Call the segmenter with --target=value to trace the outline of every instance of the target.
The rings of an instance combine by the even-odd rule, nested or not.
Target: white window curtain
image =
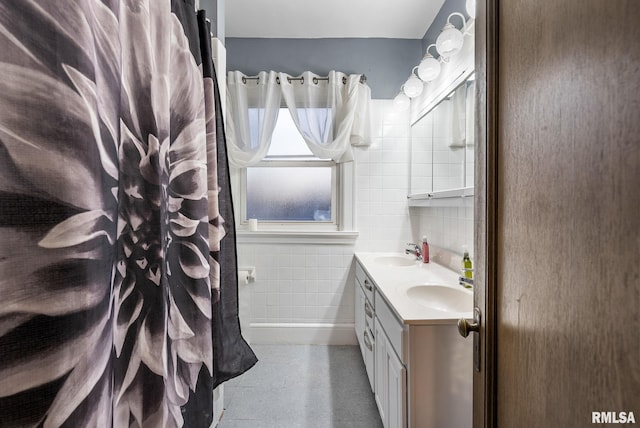
[[[367,146],[371,144],[371,131],[370,110],[371,92],[370,87],[363,82],[358,85],[357,101],[354,119],[350,140],[352,146]]]
[[[346,162],[354,160],[350,144],[354,143],[360,145],[370,140],[369,109],[370,92],[368,86],[360,82],[361,75],[347,75],[341,72],[331,71],[327,80],[311,72],[305,72],[299,78],[291,79],[291,75],[279,73],[282,95],[296,126],[313,154],[321,158],[329,158],[339,162]]]
[[[264,158],[268,151],[281,104],[281,90],[276,72],[260,72],[257,78],[250,78],[238,71],[230,71],[227,77],[227,127],[228,153],[230,163],[237,167],[247,167],[255,164]]]

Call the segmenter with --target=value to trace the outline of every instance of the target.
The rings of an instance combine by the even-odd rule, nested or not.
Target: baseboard
[[[295,344],[318,345],[353,345],[357,344],[355,332],[355,328],[353,323],[336,324],[315,323],[317,324],[297,323],[250,323],[251,335],[251,344]]]
[[[221,419],[224,411],[224,384],[222,384],[213,390],[213,420],[212,424],[210,428],[213,428],[217,426]]]

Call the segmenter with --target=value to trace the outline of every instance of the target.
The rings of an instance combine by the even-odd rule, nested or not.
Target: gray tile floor
[[[375,428],[382,426],[358,346],[261,345],[251,345],[260,360],[251,370],[225,384],[225,410],[218,428]]]

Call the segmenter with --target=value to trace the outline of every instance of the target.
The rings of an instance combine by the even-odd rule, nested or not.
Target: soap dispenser
[[[463,248],[464,252],[462,260],[462,273],[465,278],[469,279],[473,279],[473,273],[472,262],[469,256],[469,252],[468,251],[465,246],[465,248]]]
[[[422,240],[422,257],[423,263],[429,263],[429,245],[427,241],[427,237],[423,235]]]

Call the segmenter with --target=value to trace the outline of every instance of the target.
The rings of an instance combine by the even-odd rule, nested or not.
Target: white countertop
[[[438,285],[450,287],[459,290],[468,296],[473,296],[473,291],[464,288],[458,284],[458,273],[432,262],[425,264],[418,260],[407,266],[396,266],[380,263],[382,257],[399,257],[411,260],[416,257],[400,253],[356,252],[355,256],[363,268],[376,285],[379,292],[389,305],[403,324],[412,325],[445,324],[457,323],[460,318],[472,318],[472,307],[470,306],[468,312],[457,312],[434,309],[414,300],[407,295],[407,290],[411,287],[417,285]]]

